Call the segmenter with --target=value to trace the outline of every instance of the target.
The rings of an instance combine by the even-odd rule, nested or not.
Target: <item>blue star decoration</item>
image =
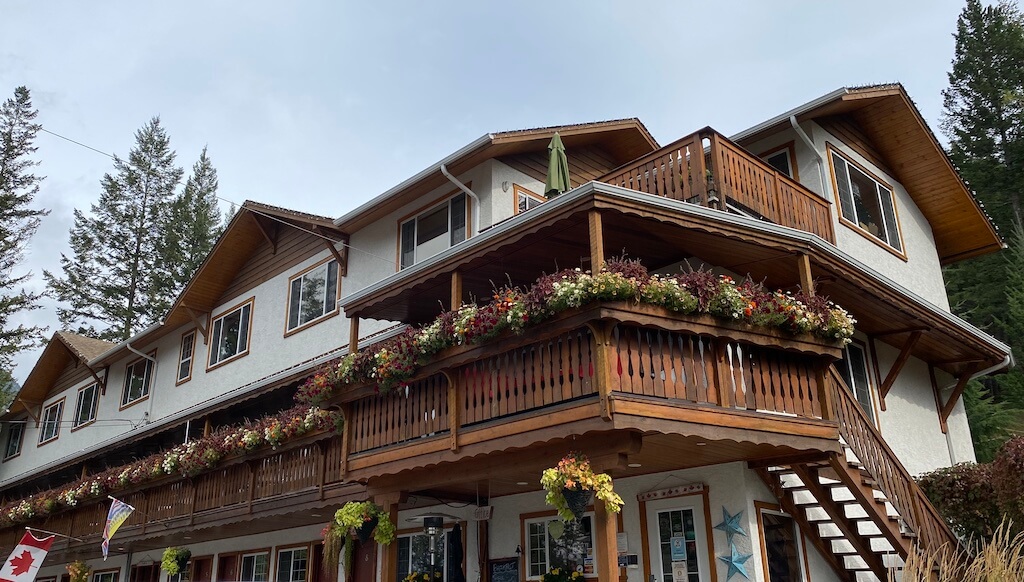
[[[743,536],[747,535],[741,524],[743,509],[734,515],[730,515],[724,506],[722,507],[723,518],[722,522],[714,526],[714,528],[724,531],[728,541],[731,545],[733,536],[737,534]]]
[[[749,575],[745,567],[745,562],[749,560],[752,556],[751,554],[741,554],[734,544],[730,543],[730,555],[726,556],[719,556],[718,559],[729,566],[726,577],[727,582],[734,574],[741,574],[744,578],[749,579]]]

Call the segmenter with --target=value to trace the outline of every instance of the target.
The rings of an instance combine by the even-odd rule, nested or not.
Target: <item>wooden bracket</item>
[[[944,434],[948,432],[948,426],[946,422],[943,418],[941,412],[943,408],[942,400],[935,373],[935,366],[929,363],[929,375],[936,408],[937,416],[939,421],[940,429]]]
[[[322,239],[325,246],[331,253],[338,264],[338,271],[341,276],[347,276],[347,244],[343,243],[343,248],[341,252],[335,247],[335,243],[326,239]]]
[[[80,363],[84,366],[100,388],[101,388],[101,393],[105,394],[106,383],[105,378],[101,379],[95,370],[82,360],[80,356],[71,349],[67,344],[60,340],[60,343],[71,357],[75,360],[76,366]]]
[[[955,387],[948,400],[942,406],[940,412],[940,421],[944,426],[947,422],[957,401],[961,396],[966,386],[972,375],[983,368],[983,363],[973,367],[961,374]],[[941,401],[941,394],[938,395]]]
[[[203,338],[204,345],[208,345],[208,329],[202,325],[198,316],[189,306],[183,304],[183,306]]]
[[[276,237],[272,237],[259,219],[256,214],[251,214],[252,218],[258,229],[266,241],[271,245],[272,249],[272,254],[276,256],[277,246]]]
[[[922,326],[915,327],[911,327],[895,329],[878,332],[873,334],[874,337],[880,337],[905,333],[926,332],[931,330],[931,328]]]
[[[923,334],[923,330],[913,331],[903,346],[897,358],[893,364],[889,372],[881,384],[879,390],[880,400],[884,402],[886,396],[911,355],[911,353]]]

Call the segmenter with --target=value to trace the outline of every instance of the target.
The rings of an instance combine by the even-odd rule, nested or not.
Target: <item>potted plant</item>
[[[66,569],[69,574],[69,582],[88,582],[91,572],[91,568],[86,563],[81,560],[77,560],[67,565]]]
[[[403,582],[434,582],[442,580],[443,577],[440,571],[434,573],[432,578],[430,573],[413,571],[408,574],[403,580]]]
[[[619,512],[623,504],[621,497],[614,492],[611,477],[605,473],[595,474],[586,456],[576,452],[571,452],[560,460],[556,467],[544,470],[541,480],[542,485],[546,491],[545,502],[556,508],[560,517],[564,522],[579,519],[585,511],[591,496],[594,495],[605,504],[606,509],[613,514]]]
[[[576,570],[572,570],[567,568],[554,568],[542,575],[539,582],[577,582],[583,580],[583,574]]]
[[[172,547],[168,547],[163,554],[161,562],[161,569],[170,576],[174,576],[179,574],[185,570],[191,557],[191,551],[185,548]]]
[[[354,546],[351,542],[354,537],[364,544],[372,536],[376,542],[385,545],[392,543],[396,536],[396,525],[392,523],[388,514],[381,507],[370,501],[364,502],[348,502],[335,513],[335,518],[322,532],[324,542],[325,564],[335,564],[340,549],[344,549],[346,573],[350,573],[351,561],[354,551]]]

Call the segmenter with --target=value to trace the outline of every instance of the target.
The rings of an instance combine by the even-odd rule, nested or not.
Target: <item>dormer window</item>
[[[58,438],[59,434],[60,425],[62,418],[64,403],[64,399],[62,399],[44,408],[40,421],[39,444],[45,444]]]
[[[830,156],[836,188],[840,205],[840,213],[842,221],[902,256],[902,247],[892,188],[865,170],[830,147]]]
[[[24,420],[15,420],[7,423],[8,430],[6,444],[4,451],[4,461],[19,455],[21,451],[26,421]]]
[[[209,369],[228,361],[248,354],[249,348],[251,313],[254,300],[250,299],[244,303],[233,308],[213,320],[212,329],[212,339],[209,356]]]
[[[467,239],[467,200],[465,194],[458,194],[414,217],[400,223],[400,268],[404,269],[416,263],[438,254]]]

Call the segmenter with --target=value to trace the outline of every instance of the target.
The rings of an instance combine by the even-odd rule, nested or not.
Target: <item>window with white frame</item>
[[[512,184],[516,197],[516,214],[522,213],[538,206],[544,202],[543,198],[531,191],[516,184]]]
[[[95,420],[98,400],[99,390],[98,384],[94,383],[78,391],[74,420],[73,424],[75,428]]]
[[[107,571],[94,572],[92,576],[92,582],[117,582],[119,573],[119,570],[105,570]]]
[[[586,575],[594,575],[594,535],[592,525],[592,514],[587,513],[580,520],[564,523],[556,517],[548,517],[524,520],[526,547],[526,579],[537,580],[553,568],[576,571],[581,570]],[[551,530],[562,529],[560,536]]]
[[[141,358],[127,365],[121,401],[121,406],[124,407],[147,398],[150,392],[154,364],[153,361],[147,358]]]
[[[290,549],[279,550],[277,556],[276,582],[305,582],[307,573],[308,551],[307,547]]]
[[[793,169],[793,164],[788,146],[773,152],[768,153],[762,156],[762,159],[771,166],[780,172],[791,178],[794,176]]]
[[[874,420],[874,414],[869,377],[868,362],[865,348],[861,344],[851,343],[845,349],[842,360],[837,362],[836,366],[842,378],[870,419]]]
[[[173,575],[168,575],[168,579],[167,582],[188,582],[190,579],[190,570],[187,566],[177,574]]]
[[[396,582],[401,582],[411,573],[430,573],[431,565],[428,536],[422,533],[416,533],[400,536],[396,539],[398,555],[397,564]],[[441,574],[441,579],[447,581],[447,575],[446,568],[447,536],[452,534],[450,529],[445,535],[438,538],[434,567],[434,572]]]
[[[239,582],[267,582],[269,570],[269,555],[265,552],[260,553],[246,554],[241,557],[240,575]]]
[[[899,228],[897,221],[894,198],[892,189],[834,150],[830,151],[842,217],[873,237],[898,252],[902,252]]]
[[[437,254],[467,239],[467,200],[465,194],[459,194],[415,217],[400,223],[400,268],[404,269]]]
[[[804,578],[802,573],[799,531],[793,518],[781,512],[761,509],[760,514],[765,562],[765,567],[768,577],[768,582],[802,582]]]
[[[248,353],[250,320],[252,308],[251,300],[214,319],[212,327],[212,342],[209,360],[209,365],[213,366]]]
[[[20,454],[25,430],[26,420],[15,420],[7,423],[7,434],[6,445],[4,451],[4,460],[9,459]]]
[[[289,285],[288,319],[287,330],[291,331],[329,315],[337,312],[338,286],[338,262],[332,259],[324,263],[315,266],[290,280]]]
[[[64,399],[45,407],[40,419],[40,424],[39,443],[42,444],[58,438],[64,405]]]
[[[187,381],[191,379],[195,347],[196,332],[194,330],[184,334],[181,339],[179,355],[179,362],[176,380],[179,384]]]

